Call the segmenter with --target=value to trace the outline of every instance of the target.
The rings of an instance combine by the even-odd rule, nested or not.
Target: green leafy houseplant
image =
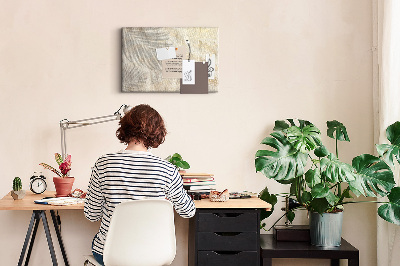
[[[385,203],[378,208],[378,215],[386,221],[400,225],[400,187],[396,187],[392,169],[394,157],[400,164],[400,121],[388,126],[387,135],[390,144],[376,145],[379,157],[368,154],[359,155],[353,159],[351,164],[346,163],[339,160],[338,141],[350,141],[346,128],[343,124],[337,121],[327,121],[327,136],[335,140],[335,154],[331,153],[322,143],[320,130],[308,121],[288,119],[287,121],[279,120],[275,121],[275,126],[272,133],[261,142],[273,149],[257,150],[255,162],[256,171],[262,173],[267,177],[280,183],[290,185],[290,191],[286,196],[297,201],[299,206],[304,208],[311,212],[316,212],[320,214],[338,212],[342,211],[344,204],[366,202],[350,200],[353,196],[357,197],[363,195],[369,197],[387,197],[388,201],[383,202],[377,201],[369,201],[367,202]],[[269,193],[267,186],[260,194],[261,199],[273,205],[277,204],[277,195]],[[293,221],[295,215],[293,211],[287,211],[288,220]],[[261,220],[272,214],[273,208],[270,212],[262,211]]]
[[[174,153],[174,154],[167,157],[166,160],[173,164],[179,170],[185,169],[189,169],[190,167],[189,163],[183,160],[181,155],[177,153]]]

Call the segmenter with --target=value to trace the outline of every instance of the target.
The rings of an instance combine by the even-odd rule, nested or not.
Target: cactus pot
[[[11,196],[12,196],[14,200],[20,200],[24,198],[26,194],[25,190],[21,190],[17,191],[12,190],[11,192]]]
[[[321,215],[313,211],[310,215],[310,232],[311,244],[316,246],[325,247],[336,247],[341,245],[342,224],[343,220],[343,212],[329,213],[324,213]]]
[[[63,177],[65,178],[59,177],[53,177],[53,181],[55,186],[56,192],[56,197],[64,197],[68,196],[71,192],[72,188],[75,178],[71,177]]]

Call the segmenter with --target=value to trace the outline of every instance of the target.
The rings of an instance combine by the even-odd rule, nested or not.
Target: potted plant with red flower
[[[40,163],[40,165],[56,174],[57,174],[57,177],[53,177],[53,181],[55,185],[56,191],[56,197],[63,197],[68,196],[71,192],[72,188],[75,178],[73,177],[68,176],[69,172],[71,169],[71,155],[67,155],[65,159],[63,160],[62,156],[58,153],[55,154],[55,159],[59,167],[59,170],[45,163]]]

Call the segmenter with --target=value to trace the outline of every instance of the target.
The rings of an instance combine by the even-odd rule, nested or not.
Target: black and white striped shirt
[[[99,231],[96,235],[93,246],[93,251],[99,254],[103,254],[104,245],[111,217],[116,205],[126,200],[131,200],[151,198],[167,198],[172,202],[177,213],[185,218],[189,218],[195,215],[195,204],[183,188],[182,179],[177,170],[172,164],[156,156],[149,152],[126,150],[105,155],[99,158],[93,167],[84,207],[84,213],[86,218],[91,221],[97,221],[101,219],[101,223]]]

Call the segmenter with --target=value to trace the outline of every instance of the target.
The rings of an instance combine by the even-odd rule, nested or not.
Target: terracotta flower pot
[[[56,189],[56,197],[64,197],[68,196],[71,192],[72,188],[75,178],[71,177],[64,177],[66,178],[58,177],[53,177],[53,181]]]

